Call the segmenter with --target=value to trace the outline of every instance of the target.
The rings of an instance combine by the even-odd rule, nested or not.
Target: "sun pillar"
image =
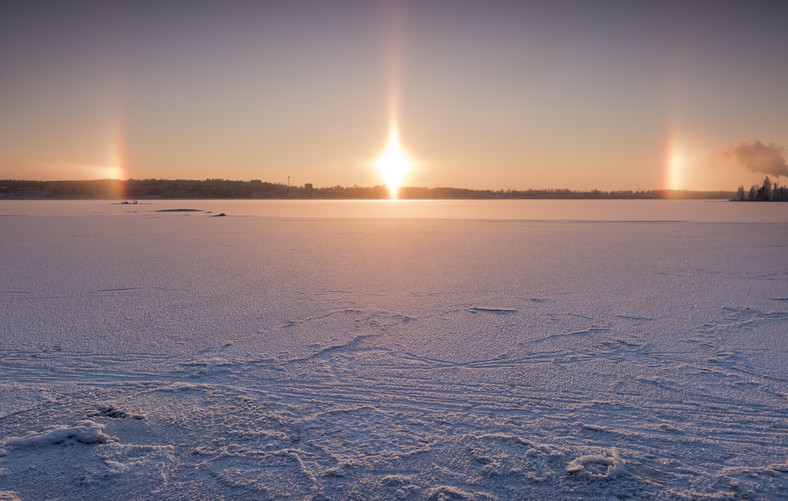
[[[395,199],[398,194],[398,189],[410,168],[411,163],[405,155],[400,147],[398,133],[396,127],[391,127],[387,149],[377,162],[377,167],[384,179],[390,194],[390,198]]]
[[[389,191],[390,198],[395,199],[398,195],[398,189],[404,180],[411,166],[411,162],[404,153],[400,145],[398,129],[399,123],[400,91],[401,81],[402,29],[401,24],[403,12],[401,2],[388,2],[386,10],[386,32],[387,91],[389,126],[387,147],[384,153],[378,159],[376,166],[382,176]]]

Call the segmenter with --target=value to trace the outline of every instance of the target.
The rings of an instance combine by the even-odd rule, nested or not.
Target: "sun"
[[[396,198],[398,189],[405,177],[411,167],[411,163],[400,148],[397,129],[392,127],[386,152],[381,156],[377,162],[377,167],[383,177],[390,192],[391,198]]]

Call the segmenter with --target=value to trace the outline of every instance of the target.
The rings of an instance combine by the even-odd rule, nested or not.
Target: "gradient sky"
[[[361,0],[277,1],[5,1],[0,6],[0,179],[190,178],[258,179],[295,184],[371,186],[384,183],[373,164],[386,147],[390,126],[396,122],[402,147],[415,164],[404,185],[488,188],[654,189],[658,188],[729,189],[760,182],[765,174],[744,167],[725,152],[741,141],[758,140],[782,157],[788,144],[788,1],[476,1],[454,0],[384,1]]]

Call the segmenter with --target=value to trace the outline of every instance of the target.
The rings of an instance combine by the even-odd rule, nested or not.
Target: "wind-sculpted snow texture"
[[[714,223],[683,221],[605,221],[504,219],[269,217],[213,201],[210,212],[198,201],[128,207],[90,205],[92,213],[27,214],[9,201],[0,211],[0,499],[787,499],[788,489],[788,223]]]

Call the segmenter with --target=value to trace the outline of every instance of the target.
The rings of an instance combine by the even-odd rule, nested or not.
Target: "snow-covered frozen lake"
[[[271,201],[177,200],[124,205],[107,202],[0,201],[0,499],[654,499],[788,499],[788,204],[686,201]]]

